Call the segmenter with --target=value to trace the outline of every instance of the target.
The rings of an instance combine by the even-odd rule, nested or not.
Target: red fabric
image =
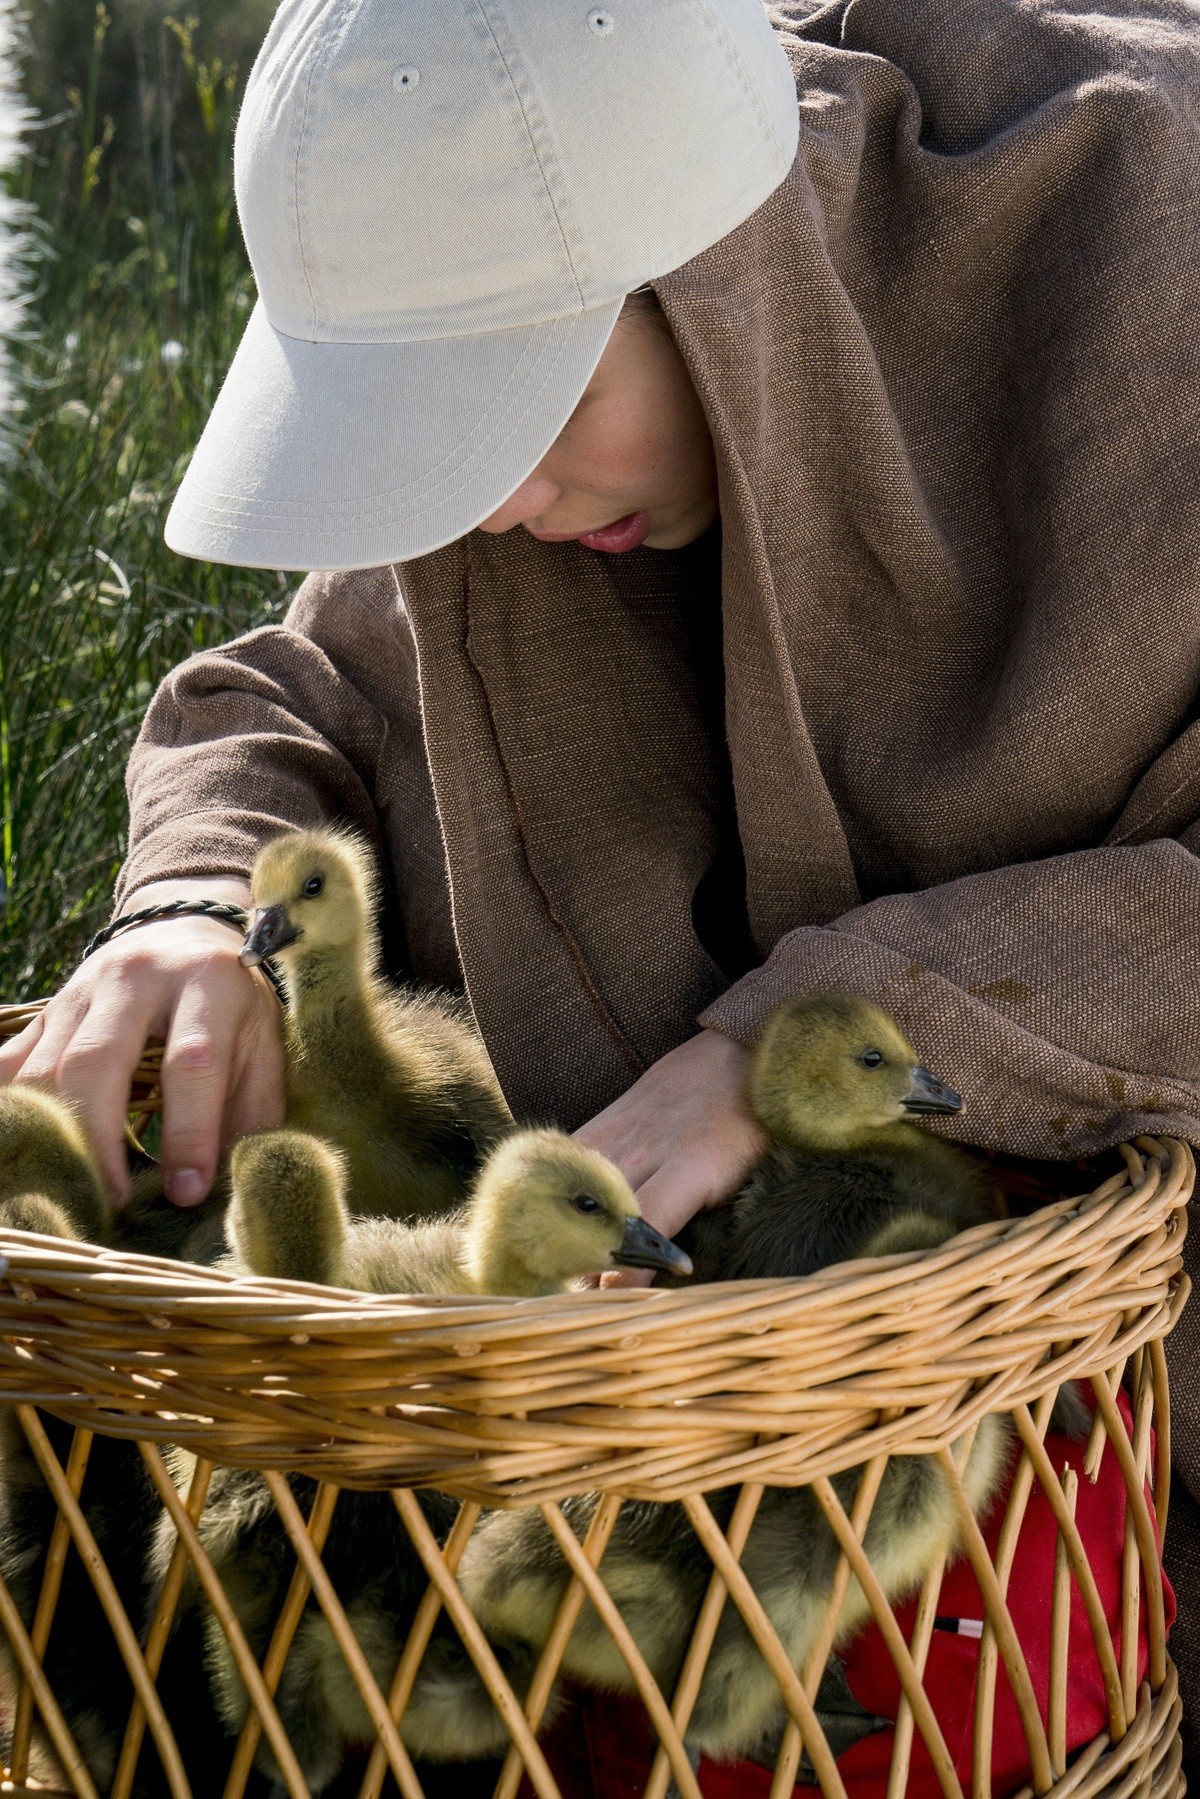
[[[657,1743],[639,1702],[627,1698],[577,1691],[542,1744],[566,1799],[640,1799]],[[1119,1657],[1121,1568],[1124,1537],[1124,1487],[1114,1452],[1107,1446],[1095,1485],[1082,1472],[1085,1445],[1051,1434],[1046,1446],[1056,1473],[1069,1464],[1079,1473],[1076,1519]],[[1007,1599],[1044,1719],[1048,1696],[1050,1607],[1056,1539],[1055,1519],[1041,1487],[1035,1484],[1022,1525]],[[970,1791],[975,1686],[980,1642],[935,1629],[923,1679],[964,1789]],[[1107,1727],[1103,1682],[1082,1600],[1072,1582],[1067,1707],[1067,1748],[1079,1749]],[[896,1716],[900,1694],[899,1682],[877,1627],[872,1623],[841,1653],[848,1681],[858,1701],[879,1716]],[[1028,1750],[1002,1660],[997,1677],[992,1773],[993,1799],[1004,1799],[1029,1781]],[[839,1765],[850,1799],[883,1799],[892,1747],[892,1731],[865,1738],[842,1756]],[[750,1762],[717,1765],[704,1758],[698,1777],[705,1799],[768,1799],[772,1772]],[[938,1607],[940,1617],[981,1619],[985,1612],[969,1563],[963,1558],[946,1574]],[[919,1732],[915,1732],[907,1799],[939,1799],[941,1790]],[[1148,1652],[1144,1599],[1139,1626],[1138,1680],[1146,1674]],[[997,1502],[983,1533],[994,1553],[1005,1507]],[[906,1638],[911,1635],[916,1598],[895,1614]],[[1175,1618],[1174,1594],[1163,1576],[1167,1625]],[[1128,1428],[1132,1421],[1123,1393],[1118,1404]],[[797,1799],[804,1799],[813,1789],[796,1788]],[[526,1784],[521,1799],[533,1799]]]

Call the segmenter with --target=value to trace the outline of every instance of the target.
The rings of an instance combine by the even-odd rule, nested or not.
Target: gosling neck
[[[500,1221],[493,1218],[486,1206],[483,1211],[468,1219],[464,1262],[469,1279],[477,1293],[524,1297],[540,1297],[564,1291],[566,1282],[550,1277],[533,1267],[522,1245],[514,1243]]]
[[[498,1253],[485,1258],[478,1266],[477,1280],[480,1293],[505,1294],[516,1297],[541,1297],[564,1291],[565,1284],[539,1275],[517,1256]]]
[[[301,1049],[316,1029],[327,1039],[331,1031],[340,1036],[352,1036],[364,1047],[373,1036],[372,978],[365,966],[362,945],[353,942],[318,950],[289,960],[284,973],[289,1002],[289,1027]]]
[[[841,1156],[902,1149],[912,1146],[921,1136],[921,1128],[904,1118],[889,1121],[857,1123],[843,1120],[834,1125],[826,1124],[789,1132],[782,1140],[798,1148],[822,1155]]]

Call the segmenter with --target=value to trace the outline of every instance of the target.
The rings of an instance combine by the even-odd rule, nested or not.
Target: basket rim
[[[0,1233],[0,1402],[35,1405],[103,1434],[171,1442],[222,1463],[293,1470],[360,1487],[432,1485],[492,1504],[598,1489],[665,1498],[749,1478],[794,1486],[881,1453],[923,1454],[942,1449],[987,1414],[1029,1404],[1064,1381],[1099,1376],[1168,1333],[1188,1291],[1180,1254],[1196,1165],[1186,1144],[1146,1138],[1097,1189],[1021,1218],[976,1227],[938,1250],[837,1267],[803,1279],[724,1283],[677,1291],[605,1290],[530,1300],[368,1296],[266,1281],[22,1233]]]
[[[1130,1178],[1129,1162],[1087,1193],[1059,1199],[1022,1216],[984,1222],[959,1233],[938,1247],[837,1264],[807,1276],[700,1283],[676,1289],[626,1288],[586,1289],[539,1297],[378,1294],[294,1280],[239,1274],[223,1268],[0,1228],[0,1254],[7,1262],[0,1285],[40,1280],[83,1303],[93,1296],[108,1307],[128,1300],[138,1311],[149,1305],[176,1316],[195,1312],[197,1322],[216,1323],[225,1312],[237,1316],[243,1329],[256,1324],[265,1334],[293,1332],[300,1317],[313,1332],[340,1334],[341,1327],[385,1332],[440,1321],[450,1330],[519,1320],[526,1332],[560,1329],[566,1321],[628,1325],[630,1309],[648,1324],[685,1313],[709,1323],[732,1311],[744,1322],[748,1310],[772,1311],[782,1301],[791,1310],[835,1295],[847,1308],[886,1306],[888,1296],[901,1286],[911,1306],[915,1279],[925,1293],[967,1268],[983,1280],[999,1275],[1014,1255],[1040,1241],[1054,1244],[1054,1261],[1061,1268],[1064,1243],[1118,1195]],[[1125,1200],[1145,1194],[1148,1224],[1152,1208],[1166,1216],[1185,1207],[1196,1166],[1189,1146],[1179,1139],[1140,1139],[1145,1177]]]

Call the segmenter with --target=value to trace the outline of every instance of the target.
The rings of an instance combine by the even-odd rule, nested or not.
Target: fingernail
[[[206,1183],[198,1170],[187,1168],[174,1171],[166,1180],[167,1197],[175,1204],[186,1207],[197,1205],[205,1197]]]

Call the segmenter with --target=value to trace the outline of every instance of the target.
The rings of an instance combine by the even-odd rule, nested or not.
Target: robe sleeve
[[[202,652],[172,671],[157,690],[128,764],[129,849],[115,893],[118,910],[131,893],[153,881],[203,875],[248,875],[260,845],[286,827],[311,827],[334,819],[378,840],[377,775],[386,728],[384,717],[355,681],[355,642],[363,653],[365,621],[374,620],[365,641],[380,638],[384,619],[395,619],[397,592],[390,569],[366,576],[309,576],[282,625],[261,627],[218,649]]]
[[[1200,1145],[1200,860],[1185,841],[1163,838],[1139,844],[1111,845],[970,875],[930,889],[875,899],[823,925],[799,927],[781,937],[764,964],[736,982],[701,1014],[700,1022],[749,1044],[772,1006],[799,992],[853,989],[895,1015],[925,1063],[964,1094],[966,1110],[945,1129],[986,1149],[1056,1159],[1092,1154],[1143,1132],[1177,1135]]]

